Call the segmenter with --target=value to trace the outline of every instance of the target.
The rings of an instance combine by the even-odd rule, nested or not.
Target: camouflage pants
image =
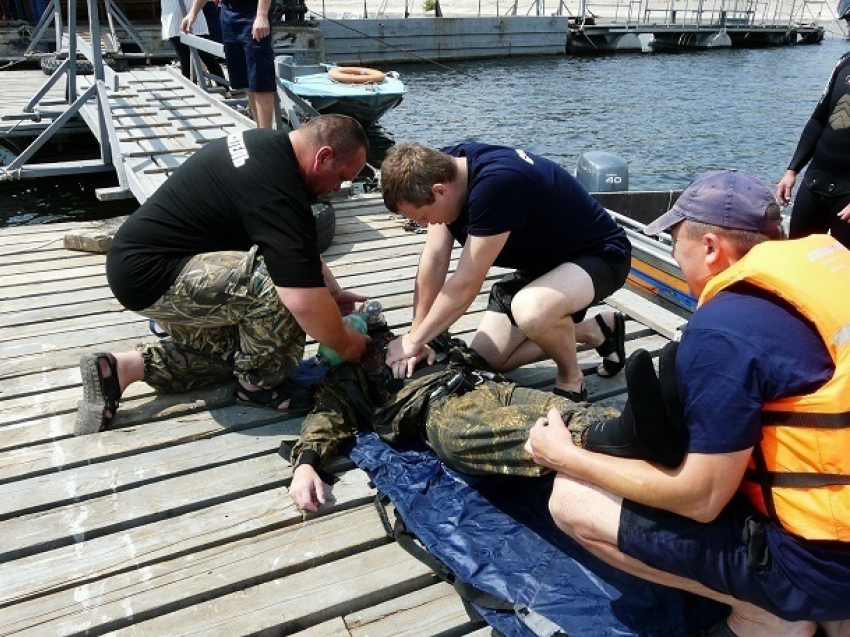
[[[263,261],[254,248],[249,252],[216,252],[197,255],[188,262],[176,280],[158,301],[139,313],[154,320],[169,335],[158,342],[140,347],[145,363],[145,381],[158,390],[173,392],[185,391],[234,377],[264,388],[275,388],[297,367],[303,355],[306,336],[292,315],[282,303]]]
[[[601,422],[620,415],[617,409],[572,402],[548,392],[518,386],[512,383],[500,383],[487,381],[462,396],[448,396],[438,400],[430,406],[426,424],[426,430],[429,443],[446,465],[462,473],[473,475],[499,474],[532,477],[543,475],[550,471],[535,464],[524,448],[531,427],[552,408],[558,409],[571,432],[575,443],[579,444],[582,431],[595,422]]]

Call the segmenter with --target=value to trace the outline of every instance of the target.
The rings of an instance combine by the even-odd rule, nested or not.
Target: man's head
[[[361,125],[351,117],[333,114],[315,117],[290,134],[301,173],[309,189],[316,195],[339,189],[342,182],[354,180],[365,164],[368,152],[369,142]]]
[[[401,144],[391,148],[381,167],[381,187],[385,204],[390,211],[399,213],[423,226],[429,223],[452,223],[460,213],[466,196],[465,185],[459,182],[459,161],[454,157],[418,144]]]
[[[780,208],[767,186],[751,174],[734,170],[725,170],[701,174],[688,186],[670,210],[645,228],[644,233],[652,235],[668,230],[673,238],[673,256],[681,267],[692,293],[699,296],[708,280],[747,254],[752,247],[767,240],[784,238],[781,222]]]

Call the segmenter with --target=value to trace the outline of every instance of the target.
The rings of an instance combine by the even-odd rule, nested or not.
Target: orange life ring
[[[335,67],[328,70],[329,76],[334,80],[343,83],[352,83],[356,84],[371,83],[378,83],[384,81],[386,75],[382,72],[374,69],[363,67]]]

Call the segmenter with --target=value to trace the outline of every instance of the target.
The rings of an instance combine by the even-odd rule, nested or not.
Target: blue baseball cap
[[[644,234],[654,235],[667,230],[681,221],[688,220],[729,229],[735,229],[763,234],[772,239],[779,239],[783,237],[780,208],[771,191],[762,181],[748,173],[732,169],[704,173],[696,178],[682,193],[672,208],[645,228]]]

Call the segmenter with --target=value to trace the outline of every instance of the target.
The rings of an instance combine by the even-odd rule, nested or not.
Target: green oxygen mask
[[[382,306],[380,302],[376,301],[369,301],[361,307],[359,312],[350,314],[342,317],[343,321],[351,323],[357,331],[366,334],[371,326],[382,326],[386,324],[382,312]],[[344,362],[344,359],[335,351],[324,345],[320,344],[315,359],[321,365],[330,367]]]

